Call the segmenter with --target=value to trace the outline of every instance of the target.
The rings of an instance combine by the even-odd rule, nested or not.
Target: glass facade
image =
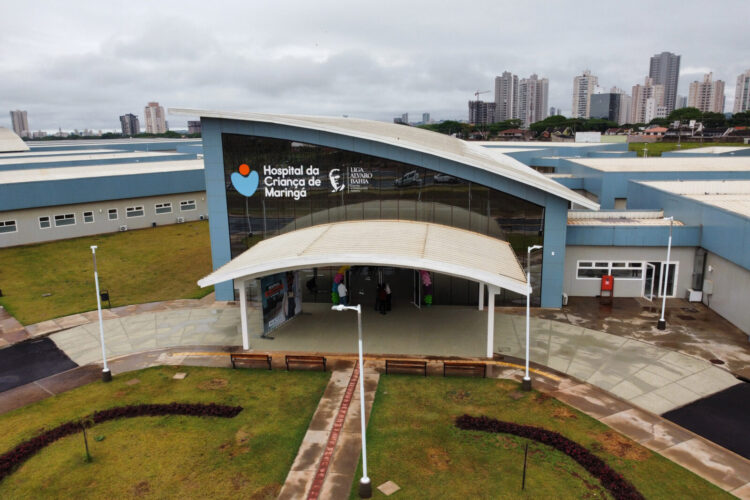
[[[470,230],[509,242],[525,268],[526,246],[543,243],[544,207],[493,189],[425,168],[355,152],[286,140],[242,135],[222,134],[231,254],[234,258],[262,239],[313,225],[347,220],[392,219],[424,221]],[[434,279],[434,304],[474,305],[478,297],[478,285],[463,279],[438,274]],[[504,289],[496,301],[501,305],[524,305],[526,299]],[[319,269],[306,274],[315,277],[316,289],[326,290],[332,270]],[[532,282],[541,283],[541,251],[532,256]],[[308,285],[304,292],[306,301],[330,299],[325,294],[313,293],[313,287]],[[538,304],[542,288],[535,285],[532,302]],[[408,281],[402,272],[402,281]]]

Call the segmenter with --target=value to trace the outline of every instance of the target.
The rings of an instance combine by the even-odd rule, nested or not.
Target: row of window
[[[616,278],[625,279],[642,279],[643,273],[643,262],[605,261],[579,261],[577,267],[577,278],[582,279],[599,279],[605,275],[611,275]]]
[[[54,215],[52,219],[48,216],[40,216],[38,220],[40,229],[45,229],[50,228],[54,224],[55,227],[61,227],[76,224],[76,217],[75,213]],[[136,205],[138,206],[127,207],[125,211],[125,217],[130,218],[141,217],[145,216],[145,209],[143,205]],[[7,220],[5,221],[0,221],[0,233],[12,233],[18,230],[16,220]],[[155,204],[155,214],[167,214],[172,213],[172,203],[169,202]],[[180,202],[180,212],[196,210],[197,206],[195,200],[184,200]],[[119,220],[119,213],[117,208],[112,208],[107,210],[107,217],[109,221]],[[82,214],[83,223],[93,223],[95,220],[93,211],[84,211]]]

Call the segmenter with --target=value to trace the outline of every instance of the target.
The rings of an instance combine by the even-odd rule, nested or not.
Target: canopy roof
[[[29,151],[30,148],[26,144],[16,133],[11,130],[4,127],[0,127],[0,153],[11,152]]]
[[[514,180],[575,203],[583,207],[595,210],[599,208],[598,204],[560,184],[511,157],[470,142],[416,127],[351,118],[232,112],[170,108],[170,113],[182,115],[275,124],[321,131],[369,140],[424,153],[450,160]]]
[[[431,271],[489,284],[524,295],[529,294],[525,276],[513,250],[507,242],[461,229],[425,222],[386,220],[367,220],[340,222],[308,227],[263,240],[209,275],[198,281],[199,286],[204,287],[229,280],[254,278],[284,271],[326,266],[357,265],[391,266]]]

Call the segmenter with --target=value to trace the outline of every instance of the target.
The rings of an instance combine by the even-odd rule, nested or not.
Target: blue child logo
[[[239,167],[239,172],[233,172],[230,177],[233,186],[238,192],[247,197],[249,197],[253,195],[257,189],[259,182],[259,174],[255,171],[251,171],[249,166],[246,164],[241,164]]]

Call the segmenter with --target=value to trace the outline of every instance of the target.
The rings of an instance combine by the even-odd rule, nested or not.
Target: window
[[[643,274],[643,262],[603,261],[579,261],[577,268],[577,279],[599,279],[605,275],[611,275],[616,278],[623,279],[642,279]]]
[[[127,218],[138,217],[142,217],[145,215],[144,208],[143,206],[136,206],[132,207],[127,207],[126,210],[126,216]]]
[[[16,232],[17,230],[16,220],[7,220],[5,221],[0,221],[0,233],[9,233]]]
[[[92,211],[88,211],[83,213],[83,219],[84,223],[93,223],[94,221],[94,215]]]
[[[75,214],[68,214],[56,215],[54,217],[54,222],[56,227],[71,225],[75,225],[76,221],[75,218]]]
[[[111,220],[117,220],[118,218],[118,210],[115,208],[113,208],[108,210],[108,219]]]
[[[180,201],[180,210],[183,211],[189,211],[194,210],[196,209],[196,205],[195,200],[188,200],[184,201]]]
[[[39,217],[39,227],[42,229],[50,228],[51,226],[50,217],[48,216],[41,216],[43,217]]]
[[[172,206],[171,202],[167,202],[163,203],[157,204],[155,206],[155,210],[156,214],[164,214],[171,213],[172,211]]]

